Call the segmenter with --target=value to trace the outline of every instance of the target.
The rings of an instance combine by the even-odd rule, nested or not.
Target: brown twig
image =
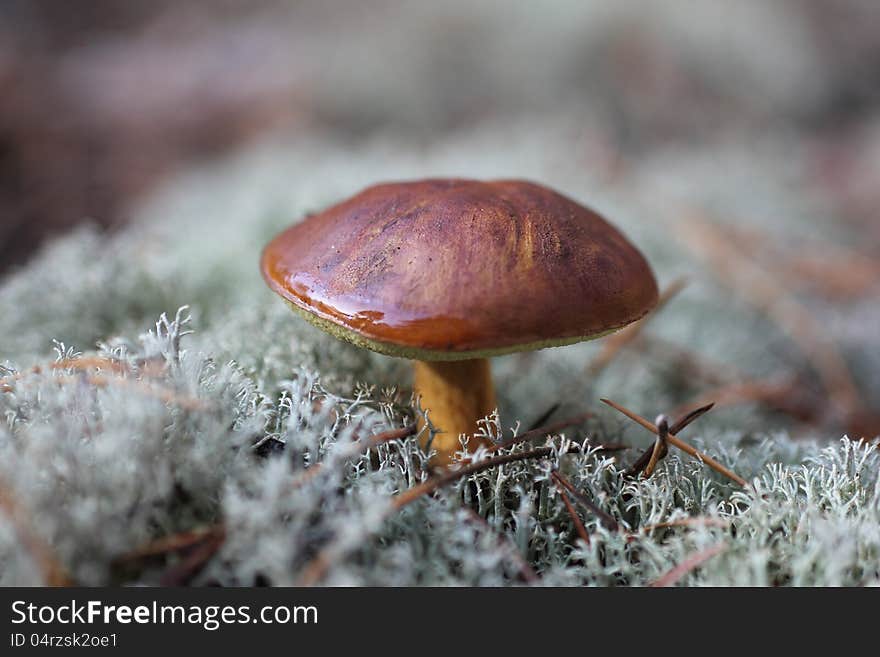
[[[672,282],[660,295],[657,303],[650,313],[640,320],[604,340],[602,349],[588,366],[586,371],[593,377],[598,376],[611,362],[620,351],[636,339],[650,320],[660,312],[669,302],[675,296],[686,286],[688,281],[685,277],[680,277]]]
[[[579,424],[595,415],[589,411],[576,416],[542,427],[530,430],[518,436],[504,440],[489,447],[489,451],[495,451],[538,438],[542,438],[548,435],[555,434],[565,428]]]
[[[417,424],[414,422],[400,428],[388,430],[372,435],[363,441],[363,451],[365,452],[386,443],[396,440],[401,440],[411,436],[417,432],[418,428]]]
[[[198,546],[200,547],[180,564],[163,575],[163,585],[173,585],[190,579],[195,576],[219,548],[225,538],[225,524],[219,523],[210,527],[187,531],[161,538],[141,548],[116,559],[116,563],[123,563],[185,550]],[[404,427],[381,432],[357,443],[363,452],[382,444],[411,436],[417,431],[416,423],[412,423]],[[303,485],[320,471],[322,463],[317,463],[299,476],[293,484],[293,488]]]
[[[84,380],[91,385],[101,388],[113,385],[130,388],[145,395],[152,396],[165,403],[189,410],[206,410],[210,405],[201,399],[181,395],[169,388],[151,385],[139,380],[116,377],[109,377],[98,375],[87,375]],[[62,383],[75,383],[80,381],[80,377],[58,377],[57,380]]]
[[[590,538],[583,523],[568,498],[568,493],[562,484],[554,477],[554,482],[562,500],[579,536],[588,545],[592,544]]]
[[[208,534],[202,542],[197,544],[190,554],[179,563],[165,572],[161,577],[159,582],[161,586],[182,586],[190,581],[201,572],[219,550],[225,540],[225,531],[222,527]]]
[[[494,457],[478,462],[469,464],[458,469],[448,471],[396,495],[385,512],[386,517],[422,497],[438,490],[464,477],[481,472],[488,469],[513,462],[549,456],[554,450],[550,447],[543,447],[528,451]],[[299,582],[301,586],[312,586],[322,579],[331,565],[336,553],[336,545],[331,543],[317,554],[303,569]]]
[[[706,413],[714,408],[714,402],[708,402],[692,410],[684,413],[672,426],[668,428],[669,432],[677,434],[697,419],[701,417]]]
[[[667,587],[675,584],[678,580],[710,559],[725,550],[727,546],[723,543],[719,543],[691,556],[683,562],[673,568],[650,584],[651,587]]]
[[[552,471],[551,475],[556,483],[562,485],[573,497],[576,501],[598,517],[602,525],[612,531],[617,531],[619,528],[617,521],[610,515],[601,509],[581,492],[565,477],[557,471]]]
[[[418,485],[397,494],[386,512],[386,516],[406,506],[420,498],[436,491],[464,477],[495,467],[509,463],[549,456],[553,452],[553,448],[548,446],[521,452],[492,457],[476,462],[465,460],[458,462],[458,468],[447,470]],[[300,580],[301,586],[310,586],[316,584],[324,576],[334,557],[334,546],[331,545],[320,551],[304,568]],[[592,413],[585,413],[540,429],[533,430],[493,446],[492,451],[527,441],[536,437],[545,436],[568,426],[579,423],[592,416]],[[575,499],[595,513],[606,526],[616,529],[618,524],[612,517],[597,507],[572,486],[570,490]],[[610,450],[625,449],[626,446],[611,445],[602,447]],[[578,445],[571,445],[570,450],[578,450]],[[569,482],[562,478],[563,485]],[[307,472],[315,469],[314,465]]]
[[[27,372],[17,372],[0,377],[0,392],[7,393],[15,392],[12,383],[22,380],[26,376],[30,374],[39,374],[41,370],[40,366],[36,366]]]
[[[679,449],[700,460],[713,469],[737,483],[744,488],[748,488],[748,483],[743,479],[711,457],[701,452],[680,439],[670,432],[667,437],[668,442]],[[647,420],[622,406],[608,399],[602,398],[601,401],[622,413],[648,430],[656,434],[657,428]]]
[[[710,403],[686,413],[675,422],[671,428],[667,426],[667,437],[669,432],[676,434],[681,431],[694,421],[713,408],[714,404]],[[627,472],[628,476],[634,477],[646,469],[655,451],[656,443],[652,447],[648,448],[630,468]],[[663,456],[667,453],[664,449]]]
[[[731,244],[718,227],[694,215],[682,223],[681,237],[691,248],[710,259],[714,270],[724,282],[742,294],[753,305],[761,310],[783,330],[798,346],[817,372],[834,407],[844,417],[855,415],[863,407],[863,400],[844,360],[833,343],[824,338],[823,332],[811,313],[794,299],[794,295],[749,257]]]
[[[730,526],[730,522],[720,518],[708,517],[689,517],[676,520],[662,522],[642,527],[640,531],[644,533],[651,533],[657,530],[680,527],[703,526],[726,528]]]
[[[493,457],[475,463],[471,463],[458,469],[448,471],[398,494],[392,501],[392,510],[400,509],[416,500],[424,495],[434,492],[464,477],[472,475],[497,466],[519,461],[545,457],[551,454],[553,450],[551,447],[541,447],[532,450]]]
[[[375,434],[365,440],[353,442],[352,455],[363,454],[376,447],[385,443],[406,438],[415,434],[418,430],[417,423],[412,423],[401,428],[389,430]],[[318,462],[298,474],[292,483],[291,488],[296,489],[309,482],[322,470],[323,462]]]
[[[126,374],[129,370],[123,363],[102,357],[94,356],[81,356],[74,358],[64,358],[49,364],[48,369],[55,371],[69,369],[85,370],[90,369],[100,370],[102,368],[117,374]],[[0,392],[13,392],[10,382],[19,381],[29,375],[36,375],[44,373],[44,368],[36,364],[26,372],[17,372],[0,378]]]
[[[111,372],[119,374],[126,374],[131,370],[122,362],[103,357],[95,356],[79,356],[75,358],[64,358],[53,363],[49,366],[53,370],[60,370],[71,369],[80,370],[95,369],[99,370],[104,369]]]
[[[51,587],[72,586],[74,583],[64,568],[54,555],[49,545],[35,533],[31,529],[30,524],[25,520],[26,515],[21,509],[15,500],[13,493],[7,486],[0,482],[0,510],[6,515],[19,539],[40,570],[44,584]]]
[[[130,388],[140,393],[157,398],[165,403],[189,410],[204,410],[210,407],[207,403],[197,398],[183,396],[171,389],[165,387],[151,385],[139,379],[132,379],[121,376],[109,376],[101,374],[84,374],[80,376],[66,375],[55,376],[50,380],[63,385],[71,385],[84,382],[98,388],[103,388],[113,385]],[[65,364],[59,363],[53,364],[52,369],[70,369],[78,359]],[[14,392],[14,386],[8,383],[3,383],[0,387],[0,392],[9,393]],[[26,374],[18,374],[0,381],[21,381]],[[43,369],[35,367],[28,374],[41,374]],[[89,369],[91,365],[81,369]]]
[[[222,524],[216,524],[211,526],[194,530],[189,530],[159,538],[142,547],[122,555],[114,559],[114,563],[120,564],[163,556],[172,552],[178,552],[192,548],[209,538],[225,531]]]
[[[649,460],[644,471],[646,477],[650,477],[659,461],[666,456],[668,450],[667,443],[667,439],[669,431],[668,420],[665,415],[660,415],[655,423],[657,435]]]
[[[697,526],[727,528],[731,525],[728,521],[719,518],[705,517],[689,517],[676,520],[657,523],[639,528],[638,532],[632,532],[627,535],[627,542],[633,542],[638,540],[641,536],[652,533],[657,530],[681,527],[690,527]]]

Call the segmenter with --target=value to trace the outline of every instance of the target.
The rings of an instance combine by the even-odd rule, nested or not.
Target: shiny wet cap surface
[[[313,322],[338,337],[384,353],[415,358],[439,360],[475,357],[575,342],[597,336],[626,325],[646,314],[657,302],[657,283],[644,257],[623,235],[596,213],[551,189],[527,181],[489,181],[439,179],[376,185],[285,230],[265,248],[261,269],[269,286]]]

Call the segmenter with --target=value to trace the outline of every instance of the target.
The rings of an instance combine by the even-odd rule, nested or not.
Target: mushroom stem
[[[416,394],[421,397],[421,407],[428,412],[432,424],[439,433],[435,436],[432,446],[438,451],[433,461],[440,466],[451,462],[456,451],[460,449],[459,434],[473,435],[478,421],[496,409],[496,401],[489,362],[486,358],[473,360],[414,362],[414,386]],[[470,448],[477,447],[471,439]]]

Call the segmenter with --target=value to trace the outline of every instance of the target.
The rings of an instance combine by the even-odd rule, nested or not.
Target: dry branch
[[[672,433],[669,433],[667,437],[668,442],[672,445],[694,457],[699,459],[714,470],[734,481],[744,488],[749,486],[747,482],[711,457],[701,452],[680,439]],[[653,433],[657,434],[657,429],[654,424],[622,406],[610,400],[603,398],[601,401],[614,408]]]
[[[719,543],[693,555],[654,581],[648,586],[655,587],[667,587],[673,585],[684,576],[726,549],[725,543]]]

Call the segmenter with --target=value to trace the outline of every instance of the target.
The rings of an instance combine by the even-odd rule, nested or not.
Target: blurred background
[[[42,0],[3,0],[0,15],[0,270],[21,262],[48,236],[86,219],[111,228],[129,219],[131,203],[180,169],[238,147],[268,130],[331,131],[351,140],[388,129],[417,142],[493,117],[552,114],[568,108],[592,133],[592,152],[578,154],[612,170],[668,142],[711,145],[741,131],[794,133],[810,148],[818,184],[826,187],[842,220],[861,222],[876,240],[880,181],[880,6],[871,0],[788,0],[611,2],[584,0],[553,2],[400,2],[393,0],[338,2],[283,0],[123,3],[107,0],[71,3]]]
[[[84,221],[111,236],[131,221],[189,227],[191,237],[208,226],[227,237],[171,256],[149,271],[155,281],[186,259],[199,258],[204,277],[186,270],[187,287],[135,307],[117,272],[109,267],[88,275],[116,282],[120,301],[108,312],[140,318],[174,303],[194,303],[221,287],[219,270],[254,273],[255,254],[241,252],[241,225],[262,221],[252,249],[284,224],[381,178],[444,175],[531,175],[610,212],[647,252],[666,287],[676,274],[696,275],[695,290],[638,350],[665,364],[664,399],[681,402],[711,388],[715,399],[764,403],[798,421],[876,436],[880,389],[878,284],[880,232],[880,4],[872,0],[777,0],[472,2],[218,0],[207,3],[3,0],[0,17],[0,273],[21,269],[44,243]],[[127,329],[116,318],[62,323],[58,312],[41,314],[40,337],[72,335],[87,347],[107,331]],[[536,396],[510,375],[508,405],[526,404]],[[83,295],[72,316],[100,315],[95,297]],[[669,388],[670,375],[690,378],[687,394]],[[603,366],[595,352],[584,352],[596,377]],[[548,375],[547,404],[563,386]],[[547,369],[567,357],[544,354]],[[56,281],[62,257],[46,266]],[[5,355],[26,352],[8,339]],[[19,324],[37,331],[33,312]],[[614,385],[625,385],[633,376],[625,370]],[[504,362],[521,368],[529,356]],[[578,367],[559,382],[583,376]],[[234,263],[225,256],[240,248]]]

